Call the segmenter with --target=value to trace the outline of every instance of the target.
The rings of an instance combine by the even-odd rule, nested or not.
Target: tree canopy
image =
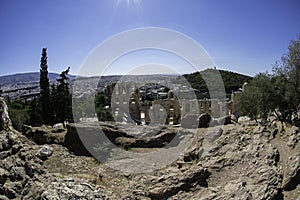
[[[186,74],[182,76],[177,78],[176,82],[179,83],[184,82],[186,81],[182,79],[186,79],[188,81],[192,88],[199,90],[199,93],[195,93],[199,99],[206,98],[210,98],[209,92],[206,81],[205,80],[210,82],[207,84],[211,84],[211,85],[215,82],[219,82],[218,77],[220,76],[216,76],[216,72],[219,72],[221,76],[225,88],[224,88],[228,98],[229,96],[230,98],[231,93],[240,89],[245,82],[250,82],[252,79],[252,77],[245,75],[229,71],[223,70],[210,69],[206,69],[206,70],[189,74]],[[218,90],[218,88],[215,89]]]
[[[255,118],[258,116],[265,120],[269,113],[274,114],[275,117],[282,122],[287,122],[291,123],[299,118],[298,111],[300,104],[300,36],[298,36],[297,40],[292,40],[288,47],[288,52],[282,56],[281,60],[276,62],[273,67],[273,73],[260,73],[256,75],[246,91],[241,94],[239,100],[239,106],[241,111],[245,114]]]

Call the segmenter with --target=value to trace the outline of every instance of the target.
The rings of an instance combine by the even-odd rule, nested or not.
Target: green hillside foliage
[[[236,91],[240,89],[245,82],[246,82],[250,83],[253,78],[249,76],[229,71],[223,70],[210,69],[206,69],[206,70],[189,74],[186,74],[182,76],[177,78],[175,82],[178,83],[183,83],[187,80],[191,86],[192,87],[197,90],[199,90],[196,94],[198,98],[202,99],[203,98],[210,98],[209,93],[207,86],[209,84],[213,85],[213,83],[219,83],[219,77],[218,73],[220,74],[224,85],[227,96],[228,97],[230,97],[230,94],[234,91]],[[212,89],[218,90],[222,90],[222,88],[214,88]],[[203,77],[209,81],[209,83],[206,83]],[[216,84],[219,85],[221,84]]]
[[[242,88],[242,85],[246,82],[250,83],[253,78],[249,76],[233,72],[222,70],[220,70],[220,73],[223,80],[226,92],[227,93],[231,93],[232,91],[236,91],[240,88]]]

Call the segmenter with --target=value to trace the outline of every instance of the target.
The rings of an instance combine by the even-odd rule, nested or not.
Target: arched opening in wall
[[[145,123],[145,113],[142,111],[141,110],[140,116],[141,120],[141,124],[144,125]]]
[[[190,112],[190,104],[186,104],[186,111],[185,109],[186,113],[188,113]]]
[[[115,94],[118,95],[119,95],[119,88],[116,84],[115,89]]]
[[[179,102],[173,91],[168,88],[167,87],[157,83],[148,83],[136,89],[132,93],[129,99],[129,113],[132,120],[137,124],[142,124],[142,118],[141,113],[143,112],[145,124],[157,125],[162,123],[159,122],[165,121],[165,124],[169,124],[170,119],[175,124],[180,124],[180,113],[181,111]],[[155,104],[160,104],[155,111],[149,109]],[[164,116],[166,118],[163,120],[161,119],[161,116]],[[149,113],[151,113],[151,118],[149,114]],[[120,102],[121,105],[123,102]]]
[[[200,103],[200,109],[204,109],[204,106],[202,101],[200,101],[199,105]]]
[[[169,118],[169,123],[170,125],[174,125],[174,120],[173,122],[174,118],[172,117]]]
[[[172,104],[170,104],[169,108],[170,112],[173,112],[174,110],[174,105]]]
[[[174,100],[174,92],[170,90],[169,90],[168,94],[168,98],[172,100]]]

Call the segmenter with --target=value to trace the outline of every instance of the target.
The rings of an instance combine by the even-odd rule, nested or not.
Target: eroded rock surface
[[[1,101],[0,108],[2,118],[2,123],[0,135],[0,199],[103,199],[100,192],[93,189],[93,188],[83,181],[79,182],[74,180],[71,185],[67,187],[65,181],[55,174],[49,173],[48,169],[44,166],[44,160],[50,158],[53,152],[52,144],[43,146],[38,145],[10,127],[10,122],[6,110],[5,102]],[[51,192],[54,196],[49,195]]]
[[[0,115],[1,113],[0,118],[0,130],[10,130],[14,129],[12,127],[12,123],[9,117],[8,112],[8,108],[3,97],[0,97]]]
[[[66,129],[62,128],[53,128],[50,126],[46,126],[44,125],[40,127],[34,127],[26,125],[23,125],[22,130],[22,134],[26,136],[29,139],[33,141],[37,144],[41,145],[46,144],[63,144],[64,142],[65,135],[67,131]]]
[[[105,163],[100,163],[91,156],[79,156],[65,147],[73,143],[78,144],[80,138],[75,136],[75,131],[66,134],[64,145],[58,143],[43,145],[37,144],[8,126],[0,131],[0,199],[41,199],[45,200],[56,199],[133,199],[137,200],[142,199],[148,200],[163,199],[173,200],[177,199],[206,200],[215,199],[219,200],[228,199],[253,199],[257,200],[272,199],[276,200],[285,199],[296,199],[300,198],[299,175],[299,132],[297,127],[288,127],[285,132],[277,130],[276,126],[261,126],[254,123],[234,124],[209,128],[194,129],[193,142],[182,151],[179,157],[172,163],[157,170],[146,173],[130,173],[109,168]],[[154,152],[169,141],[162,137],[172,132],[172,128],[165,127],[159,131],[145,127],[134,129],[128,125],[101,124],[106,136],[110,133],[109,141],[120,144],[121,151],[138,153],[140,159],[149,151]],[[130,159],[120,156],[119,160],[114,160],[115,164],[124,165],[130,164],[139,167],[135,158]],[[153,140],[158,138],[163,139],[159,146],[134,145],[138,140],[142,141]],[[95,134],[94,127],[86,126],[81,126],[85,134]],[[100,138],[91,136],[88,140],[92,145],[100,141],[93,140]],[[192,131],[187,129],[180,137],[191,136]],[[121,144],[131,147],[126,151]],[[173,150],[173,146],[165,150]],[[79,147],[75,145],[72,150]]]

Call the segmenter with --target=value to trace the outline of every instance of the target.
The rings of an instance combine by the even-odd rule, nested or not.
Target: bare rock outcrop
[[[93,147],[98,144],[102,141],[108,141],[118,146],[126,149],[131,148],[160,148],[166,146],[174,138],[177,133],[176,129],[168,128],[163,128],[155,132],[156,128],[152,128],[149,126],[147,133],[143,133],[143,135],[131,134],[127,133],[119,128],[119,125],[111,123],[90,123],[68,124],[67,127],[68,130],[65,137],[64,146],[77,155],[91,156],[91,151],[94,151]],[[135,129],[139,129],[137,126]]]
[[[1,113],[0,118],[0,131],[3,130],[13,130],[12,123],[9,117],[8,110],[7,106],[3,97],[0,97],[0,115]]]
[[[102,141],[108,140],[113,143],[115,143],[116,138],[121,137],[131,138],[133,137],[126,134],[126,133],[120,130],[115,126],[111,124],[105,123],[97,124],[99,123],[80,123],[76,124],[67,124],[67,132],[65,136],[64,144],[62,144],[77,155],[87,156],[91,156],[91,152],[94,146]]]
[[[100,191],[96,190],[90,185],[86,183],[82,183],[71,179],[67,180],[57,181],[51,182],[51,184],[47,186],[41,195],[41,200],[58,199],[56,200],[66,199],[64,200],[71,199],[76,199],[91,200],[89,199],[98,200],[104,200],[105,197],[103,195],[102,196]]]
[[[209,178],[210,172],[206,169],[200,166],[196,166],[186,169],[182,169],[178,171],[175,171],[171,173],[168,173],[159,177],[153,177],[149,180],[152,184],[149,189],[147,196],[154,200],[165,199],[174,195],[176,195],[179,191],[183,191],[187,192],[191,191],[195,191],[201,187],[208,187],[207,179]]]
[[[177,133],[175,129],[173,130],[164,130],[153,136],[145,138],[139,137],[141,138],[135,138],[129,137],[131,138],[125,137],[120,137],[116,138],[115,143],[120,146],[124,148],[161,148],[165,146],[169,143],[170,143]]]
[[[39,145],[48,144],[63,144],[64,142],[65,135],[67,131],[66,129],[62,128],[52,128],[54,127],[44,125],[39,127],[34,127],[27,125],[23,125],[22,128],[22,134],[26,136],[29,139],[33,141],[37,144]]]
[[[0,168],[1,176],[0,191],[0,195],[3,195],[10,199],[25,197],[26,195],[24,192],[24,187],[28,182],[32,181],[37,178],[41,180],[45,179],[47,176],[45,167],[42,166],[42,161],[39,157],[35,156],[40,146],[37,146],[19,133],[14,131],[1,131],[0,135],[2,138],[6,138],[2,141],[2,148],[0,152]]]
[[[48,171],[44,164],[45,160],[52,156],[53,152],[53,149],[51,145],[40,146],[33,142],[23,135],[12,128],[9,117],[7,114],[7,108],[4,101],[0,100],[0,109],[2,112],[2,129],[0,132],[0,199],[80,199],[103,199],[103,198],[98,191],[83,182],[73,181],[71,185],[66,185],[65,180],[55,176]]]
[[[283,189],[287,191],[289,191],[295,189],[300,183],[300,154],[299,154],[294,157],[290,158],[292,159],[292,163],[290,167],[289,169],[288,167],[288,173],[287,171],[286,177],[284,177],[283,185]]]
[[[124,152],[135,152],[142,158],[147,150],[155,152],[157,148],[169,141],[176,133],[172,128],[162,128],[158,132],[146,127],[135,129],[125,124],[118,126],[108,123],[98,123],[94,125],[88,124],[76,127],[70,123],[64,141],[64,146],[57,144],[43,144],[39,145],[5,124],[0,132],[0,199],[40,199],[44,200],[55,199],[141,199],[149,200],[162,199],[173,200],[177,199],[206,200],[215,199],[219,200],[228,199],[246,199],[271,200],[296,199],[300,196],[299,185],[299,171],[300,167],[299,152],[299,132],[297,127],[287,127],[287,133],[278,131],[276,127],[253,124],[233,124],[208,128],[193,129],[195,134],[192,144],[186,148],[174,162],[152,172],[132,174],[112,169],[90,157],[82,156],[87,149],[79,149],[85,147],[81,142],[83,137],[90,146],[99,142],[99,136],[97,131],[101,128],[103,138],[122,147],[131,147]],[[128,164],[136,165],[135,160],[120,156],[120,160],[115,160],[116,164],[124,165]],[[39,129],[32,127],[30,131]],[[129,130],[134,131],[132,135]],[[180,136],[185,137],[184,133]]]
[[[282,195],[282,189],[281,185],[283,180],[283,173],[278,166],[280,156],[277,148],[268,143],[268,138],[264,137],[263,134],[253,132],[252,128],[244,127],[243,128],[236,125],[230,125],[222,128],[212,127],[204,133],[203,139],[201,139],[183,156],[183,160],[191,162],[192,160],[186,158],[195,158],[199,164],[208,169],[211,175],[208,181],[208,188],[200,191],[196,194],[178,194],[173,198],[204,199],[279,199]],[[197,156],[201,150],[203,151],[201,157]]]

